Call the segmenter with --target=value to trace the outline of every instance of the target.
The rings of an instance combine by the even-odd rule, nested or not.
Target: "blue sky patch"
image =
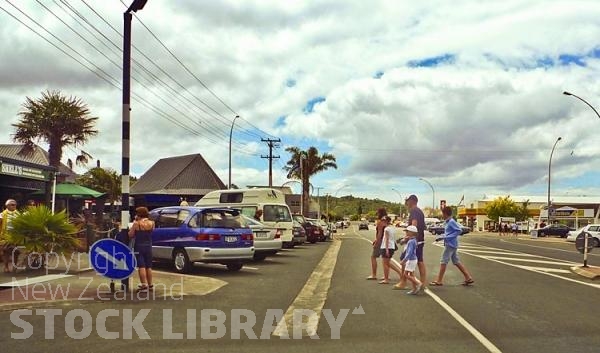
[[[432,57],[416,60],[411,60],[406,64],[410,67],[435,67],[444,64],[450,64],[454,62],[456,57],[452,54],[446,54],[438,56]]]
[[[286,87],[290,87],[289,88],[296,86],[297,82],[295,79],[290,79],[292,78],[288,79],[287,79],[285,83]]]
[[[314,111],[314,107],[315,105],[320,103],[326,101],[325,97],[319,96],[318,96],[307,101],[307,102],[304,108],[303,107],[303,112],[306,114],[312,113]]]
[[[584,57],[585,56],[566,54],[562,54],[560,55],[559,55],[558,59],[561,65],[567,65],[574,64],[580,66],[586,66],[585,62],[583,61]]]
[[[283,115],[279,117],[278,117],[275,124],[275,127],[280,128],[278,127],[282,127],[286,125],[286,121],[287,115]]]
[[[384,74],[384,72],[380,70],[378,70],[378,72],[377,70],[373,76],[373,78],[378,79],[380,79]]]

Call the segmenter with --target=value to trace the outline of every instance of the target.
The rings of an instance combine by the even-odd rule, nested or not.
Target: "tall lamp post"
[[[584,99],[574,94],[567,91],[564,91],[563,94],[568,96],[572,96],[578,99],[590,107],[595,113],[598,117],[599,119],[600,117],[600,115],[596,109],[588,102]]]
[[[337,189],[334,194],[334,198],[337,198],[337,194],[343,189],[350,186],[350,184],[346,184]],[[326,207],[327,209],[327,219],[328,223],[330,221],[329,216],[329,198],[330,194],[327,194],[327,203]],[[336,207],[337,205],[337,200],[336,202]]]
[[[435,190],[433,185],[427,180],[423,178],[419,178],[419,180],[425,182],[427,184],[428,184],[432,191],[433,199],[432,210],[434,210],[436,209],[435,198]]]
[[[402,203],[403,199],[402,201],[402,197],[401,193],[396,189],[394,188],[390,189],[395,192],[399,197]]]
[[[551,170],[552,160],[553,154],[558,143],[558,142],[562,140],[562,137],[558,137],[554,144],[550,154],[548,172],[548,186],[547,201],[548,217],[548,221],[550,224],[550,220],[551,194]]]
[[[236,115],[232,122],[230,131],[229,142],[229,172],[228,177],[229,175],[228,182],[228,189],[232,189],[232,136],[235,123],[235,121],[241,116],[237,115]]]
[[[121,188],[122,194],[120,236],[122,240],[128,239],[127,232],[129,224],[130,212],[129,196],[130,150],[130,104],[131,82],[131,40],[132,12],[136,12],[144,7],[148,0],[135,0],[124,13],[123,60],[122,115],[122,183]],[[128,288],[130,280],[126,279],[122,281],[122,287]]]

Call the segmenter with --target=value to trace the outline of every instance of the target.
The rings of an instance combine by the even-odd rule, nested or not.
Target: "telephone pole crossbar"
[[[275,156],[274,154],[273,156],[273,150],[274,148],[278,148],[281,141],[278,137],[278,139],[269,139],[271,138],[263,139],[265,138],[261,139],[262,142],[266,142],[268,147],[269,147],[269,155],[265,156],[261,155],[261,158],[270,160],[269,161],[269,187],[273,187],[272,176],[272,165],[273,159],[279,159],[280,157],[279,155]]]

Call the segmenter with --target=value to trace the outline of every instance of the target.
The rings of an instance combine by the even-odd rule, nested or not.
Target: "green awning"
[[[83,199],[97,198],[103,196],[104,194],[94,190],[77,184],[69,183],[61,183],[56,185],[56,189],[55,191],[56,197],[62,198]],[[38,191],[32,194],[35,195],[43,195],[44,193],[42,191]]]

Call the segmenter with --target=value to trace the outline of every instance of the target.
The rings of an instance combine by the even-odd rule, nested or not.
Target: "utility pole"
[[[272,163],[273,159],[278,159],[281,157],[279,156],[274,156],[273,154],[273,150],[274,148],[278,148],[281,141],[278,137],[278,139],[269,139],[271,138],[265,139],[264,138],[260,140],[263,142],[266,142],[269,148],[269,155],[267,156],[262,156],[261,154],[261,158],[270,160],[269,161],[269,187],[272,187]]]
[[[321,207],[320,200],[320,190],[325,188],[321,187],[316,187],[317,191],[317,199],[318,205],[317,218],[320,222],[321,218],[321,210],[320,205]]]

